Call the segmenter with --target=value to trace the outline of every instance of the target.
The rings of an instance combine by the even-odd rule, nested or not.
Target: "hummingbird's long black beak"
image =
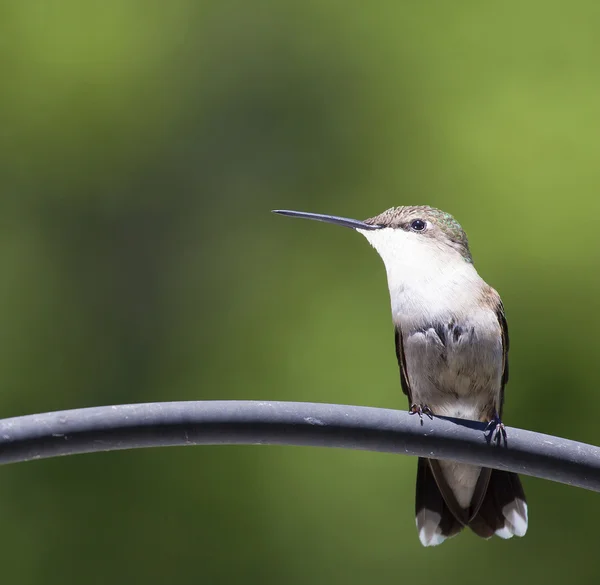
[[[284,210],[273,210],[274,213],[286,216],[295,217],[314,220],[333,224],[354,229],[371,230],[381,229],[384,226],[368,224],[362,221],[353,219],[330,215],[296,211]]]

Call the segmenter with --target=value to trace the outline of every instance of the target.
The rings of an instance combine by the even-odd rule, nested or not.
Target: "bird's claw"
[[[505,427],[497,413],[495,413],[493,418],[488,424],[485,430],[486,432],[490,431],[489,439],[499,445],[503,439],[503,441],[506,446],[507,442],[507,433]]]
[[[432,421],[433,417],[433,414],[431,410],[427,405],[414,403],[410,406],[409,411],[410,415],[418,414],[420,420],[423,425],[423,415],[428,416]]]

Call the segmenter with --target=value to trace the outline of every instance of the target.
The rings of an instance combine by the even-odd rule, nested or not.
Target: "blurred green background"
[[[600,7],[596,1],[419,2],[108,0],[102,2],[9,0],[1,5],[2,89],[0,93],[0,409],[3,416],[115,403],[202,399],[253,399],[337,402],[405,409],[394,353],[389,301],[382,262],[364,239],[348,230],[273,216],[272,208],[291,208],[366,218],[396,204],[431,204],[454,214],[468,232],[475,261],[482,276],[502,293],[511,333],[511,373],[504,419],[508,424],[598,444],[600,291],[598,229],[600,174]],[[26,584],[81,583],[339,584],[524,583],[598,583],[600,571],[592,552],[600,510],[597,494],[527,477],[523,478],[530,505],[530,531],[524,539],[482,541],[467,532],[435,549],[422,549],[414,526],[414,458],[339,450],[273,447],[198,447],[95,454],[2,467],[0,475],[1,582]]]

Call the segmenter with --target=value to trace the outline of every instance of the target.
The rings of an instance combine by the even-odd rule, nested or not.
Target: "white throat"
[[[472,263],[465,260],[459,252],[436,240],[420,234],[392,228],[384,228],[377,230],[366,230],[356,229],[367,239],[380,255],[385,265],[390,293],[393,319],[396,324],[410,325],[426,324],[437,318],[444,318],[451,316],[459,317],[473,309],[484,283],[477,273]]]

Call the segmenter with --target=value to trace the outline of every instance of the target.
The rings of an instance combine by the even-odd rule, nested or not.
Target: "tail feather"
[[[492,470],[488,488],[478,513],[469,523],[469,527],[478,535],[484,538],[489,538],[495,534],[502,538],[510,538],[514,535],[519,536],[524,536],[527,530],[528,522],[528,513],[526,500],[519,477],[515,473],[497,470]]]
[[[464,526],[452,513],[446,503],[439,489],[427,459],[419,458],[417,471],[416,494],[416,522],[419,538],[423,546],[434,546],[440,544],[445,540],[459,533]]]
[[[477,512],[473,509],[474,517],[469,519],[468,510],[458,519],[447,504],[436,481],[429,460],[419,457],[417,471],[416,494],[416,522],[419,538],[423,546],[434,546],[457,534],[467,525],[479,536],[487,539],[494,535],[505,539],[514,536],[524,536],[527,530],[528,520],[528,513],[526,500],[519,477],[515,473],[491,469],[488,485]],[[473,497],[479,500],[477,489]]]

